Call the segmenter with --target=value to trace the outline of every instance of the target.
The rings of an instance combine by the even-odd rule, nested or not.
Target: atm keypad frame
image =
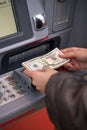
[[[44,101],[44,96],[46,96],[39,91],[34,88],[35,89],[32,89],[31,82],[31,80],[29,80],[30,84],[29,85],[31,86],[26,87],[26,83],[22,85],[22,83],[18,82],[15,81],[13,77],[14,70],[10,72],[6,73],[0,76],[0,123],[4,125],[5,122],[9,122],[10,121],[16,117],[17,117],[23,114],[32,110],[33,110],[33,113],[39,109],[45,106]],[[17,71],[20,71],[21,68],[18,68]],[[24,80],[24,77],[22,77],[22,80]],[[1,125],[0,128],[2,128]]]

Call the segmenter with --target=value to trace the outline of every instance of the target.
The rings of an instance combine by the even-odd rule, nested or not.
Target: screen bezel
[[[33,34],[30,20],[29,13],[26,0],[21,0],[21,4],[19,0],[11,0],[12,7],[14,15],[17,28],[17,30],[18,32],[13,34],[7,35],[9,36],[5,36],[1,38],[0,39],[0,48],[6,47],[17,43],[28,39],[31,38],[32,38]]]

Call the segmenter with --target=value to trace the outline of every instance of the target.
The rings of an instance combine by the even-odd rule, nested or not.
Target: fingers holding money
[[[55,73],[59,71],[55,71],[57,70],[47,68],[47,69],[38,70],[34,71],[30,71],[27,69],[26,69],[22,72],[27,75],[32,78],[33,78],[34,74],[36,77],[36,75],[45,74],[46,74],[46,73],[50,75]]]
[[[26,68],[23,72],[23,73],[32,78],[32,71],[30,71],[27,69]]]
[[[69,48],[61,50],[61,51],[63,54],[61,56],[61,52],[59,55],[60,57],[65,58],[73,58],[74,57],[76,53],[75,52],[75,48],[73,47],[71,48]]]
[[[58,72],[59,71],[57,71],[53,69],[47,69],[35,71],[30,71],[26,69],[25,71],[24,69],[24,73],[30,77],[32,78],[32,84],[37,87],[35,88],[39,90],[43,93],[45,92],[45,88],[48,81],[52,75]]]

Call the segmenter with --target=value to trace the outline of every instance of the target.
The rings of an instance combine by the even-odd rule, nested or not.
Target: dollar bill
[[[31,70],[35,71],[36,70],[42,70],[47,68],[51,68],[54,69],[59,68],[59,67],[64,65],[65,63],[69,62],[69,59],[67,59],[59,57],[60,52],[62,55],[62,52],[57,48],[54,49],[48,53],[44,55],[36,57],[27,61],[23,62],[22,63],[23,66],[31,71]]]

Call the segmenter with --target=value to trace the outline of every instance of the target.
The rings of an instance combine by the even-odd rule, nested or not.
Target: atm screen
[[[0,0],[0,37],[2,37],[12,34],[17,33],[17,28],[14,14],[11,2],[11,0]]]
[[[33,34],[32,28],[31,26],[31,22],[28,8],[27,4],[27,0],[0,0],[0,49],[6,47],[11,46],[9,45],[17,44],[19,42],[32,38]]]

